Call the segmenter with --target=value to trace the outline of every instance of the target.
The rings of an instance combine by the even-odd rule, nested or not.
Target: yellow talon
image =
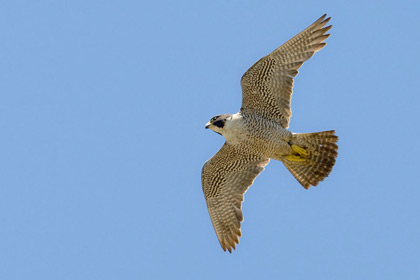
[[[293,144],[292,143],[291,147],[293,151],[297,153],[301,156],[306,156],[308,155],[307,151],[303,148],[297,145]]]
[[[286,159],[290,161],[300,162],[305,161],[305,159],[297,155],[289,155],[285,156]]]

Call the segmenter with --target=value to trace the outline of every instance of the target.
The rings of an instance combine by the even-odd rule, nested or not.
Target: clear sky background
[[[420,279],[420,144],[419,114],[420,96],[420,1],[182,1],[2,1],[0,5],[0,279],[6,279],[272,279]],[[224,142],[222,137],[203,127],[213,115],[238,112],[241,102],[240,77],[251,65],[312,23],[325,13],[332,17],[333,27],[325,48],[304,64],[295,81],[290,129],[295,132],[311,132],[335,129],[340,138],[338,162],[329,177],[317,187],[304,190],[281,163],[272,161],[245,195],[243,233],[238,249],[231,254],[222,251],[210,221],[201,187],[200,175],[203,163],[217,152]]]

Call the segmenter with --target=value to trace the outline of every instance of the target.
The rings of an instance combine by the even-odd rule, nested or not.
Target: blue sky
[[[0,279],[367,279],[420,279],[420,208],[418,122],[420,66],[419,3],[415,1],[180,1],[2,1],[0,7]],[[308,26],[325,12],[332,17],[333,27],[325,48],[304,64],[295,81],[290,128],[293,132],[311,132],[335,129],[340,138],[337,163],[331,175],[316,188],[304,190],[281,163],[272,161],[245,195],[243,233],[238,249],[231,254],[222,251],[212,227],[201,188],[200,174],[203,163],[217,152],[224,142],[222,137],[203,128],[213,115],[238,112],[241,101],[240,76],[256,61]]]

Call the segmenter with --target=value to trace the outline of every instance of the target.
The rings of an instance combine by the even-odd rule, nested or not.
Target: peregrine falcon
[[[338,147],[336,143],[338,139],[334,130],[311,133],[293,133],[288,130],[291,113],[290,107],[293,84],[293,78],[298,74],[298,70],[306,60],[326,45],[325,41],[329,36],[327,32],[332,26],[325,26],[330,19],[325,14],[311,25],[268,55],[262,58],[247,70],[241,79],[242,95],[242,105],[238,113],[218,115],[213,118],[204,126],[223,136],[226,141],[220,150],[204,164],[202,171],[202,186],[210,216],[219,241],[223,250],[231,253],[238,243],[241,235],[240,224],[243,220],[241,208],[244,194],[271,159],[280,160],[306,190],[311,186],[315,186],[329,175],[335,163]]]

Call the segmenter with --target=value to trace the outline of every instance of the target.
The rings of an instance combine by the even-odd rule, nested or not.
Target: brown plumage
[[[330,19],[324,15],[303,31],[269,54],[258,61],[246,71],[241,80],[243,96],[241,110],[236,114],[228,114],[216,116],[210,120],[206,126],[225,137],[226,142],[216,155],[204,164],[202,172],[202,185],[210,216],[218,238],[223,250],[231,252],[239,242],[241,234],[240,223],[243,219],[241,206],[245,193],[254,180],[264,169],[271,159],[280,160],[299,182],[306,189],[317,184],[329,175],[335,163],[338,147],[336,143],[338,139],[334,131],[327,131],[315,133],[293,133],[287,130],[291,115],[291,97],[293,85],[293,79],[298,73],[300,66],[316,52],[325,46],[324,40],[328,38],[327,32],[332,26],[324,27]]]
[[[335,163],[337,154],[338,147],[336,144],[338,138],[335,134],[334,136],[335,130],[316,133],[309,133],[295,134],[298,140],[294,143],[310,151],[305,158],[305,161],[299,161],[299,162],[287,160],[282,161],[286,167],[293,175],[303,187],[307,189],[311,186],[317,186],[319,182],[329,175]]]

